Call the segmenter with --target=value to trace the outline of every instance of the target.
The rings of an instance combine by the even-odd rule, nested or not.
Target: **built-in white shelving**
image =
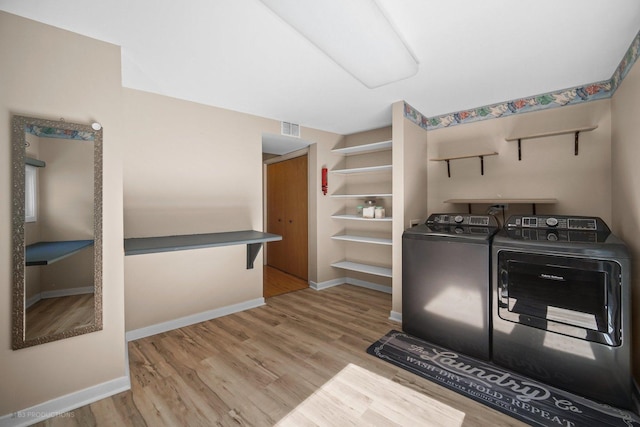
[[[361,216],[357,215],[345,214],[339,214],[337,215],[332,215],[331,218],[336,219],[348,220],[365,221],[369,221],[388,222],[392,221],[392,217],[376,218],[365,218]]]
[[[392,247],[392,238],[372,237],[359,234],[377,234],[371,230],[369,232],[357,230],[351,231],[347,228],[338,235],[332,236],[333,240],[343,241],[347,244],[359,244]],[[376,265],[371,265],[359,262],[355,262],[347,260],[331,263],[331,266],[340,269],[383,277],[392,278],[392,269]],[[362,193],[352,188],[350,194],[348,185],[341,193],[334,193],[330,197],[345,200],[345,204],[350,205],[348,199],[363,199],[392,198],[392,192],[383,192],[391,186],[383,179],[382,183],[383,187],[374,188],[372,192]],[[332,153],[347,156],[351,156],[392,150],[392,140],[387,140],[368,144],[334,149]],[[337,168],[330,172],[344,175],[386,172],[392,171],[392,165],[388,164],[376,166],[369,166],[365,166]],[[360,215],[346,214],[336,214],[331,216],[332,219],[376,223],[391,224],[393,219],[389,216],[384,218],[365,218]],[[358,180],[354,177],[351,181],[345,177],[346,181],[354,182]],[[382,259],[382,264],[389,262]],[[350,165],[348,160],[345,166]],[[362,157],[359,162],[366,158]]]
[[[348,156],[349,155],[362,154],[380,151],[384,151],[388,150],[392,148],[392,140],[373,143],[349,147],[334,149],[331,151],[334,153]]]
[[[377,238],[364,236],[350,235],[336,235],[331,238],[335,240],[340,240],[353,242],[374,244],[383,245],[392,245],[392,239],[388,238]]]
[[[392,278],[392,270],[391,268],[375,266],[359,263],[348,261],[339,261],[341,262],[332,263],[331,266],[334,267],[352,271],[370,274],[385,277]]]
[[[331,171],[332,173],[345,174],[369,173],[373,172],[377,172],[392,171],[392,165],[381,165],[379,166],[375,166],[363,167],[343,169],[335,169]]]

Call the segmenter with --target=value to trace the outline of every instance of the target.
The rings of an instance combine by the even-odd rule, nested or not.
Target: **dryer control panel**
[[[551,216],[539,215],[531,216],[515,215],[510,217],[504,227],[507,234],[510,238],[521,240],[537,240],[567,242],[567,241],[596,243],[605,241],[610,232],[609,228],[600,218],[594,217],[562,216]]]
[[[553,216],[539,215],[531,216],[515,215],[510,217],[505,225],[506,228],[527,228],[550,229],[566,230],[589,231],[610,231],[606,224],[600,218],[594,217],[562,216]]]

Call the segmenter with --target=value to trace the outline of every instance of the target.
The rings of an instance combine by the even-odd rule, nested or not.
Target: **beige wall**
[[[404,117],[404,102],[400,101],[393,104],[392,109],[393,137],[393,205],[394,209],[393,230],[393,246],[392,250],[393,266],[392,316],[396,316],[402,313],[402,235],[405,229],[409,228],[412,219],[421,219],[426,217],[427,205],[428,162],[427,157],[427,132]]]
[[[39,138],[39,159],[46,162],[46,167],[39,169],[39,218],[42,241],[49,241],[93,239],[94,215],[93,203],[94,183],[93,175],[94,161],[94,145],[92,141],[69,140],[50,138]],[[54,291],[93,286],[94,277],[93,247],[84,250],[79,253],[41,269],[41,291]]]
[[[636,63],[617,90],[612,100],[612,212],[612,229],[627,245],[631,253],[632,259],[632,309],[634,368],[635,378],[640,381],[640,228],[640,169],[639,165],[640,155],[640,122],[637,117],[640,112],[640,65]]]
[[[344,271],[330,267],[331,262],[344,258],[344,246],[338,241],[332,240],[331,236],[338,234],[342,225],[329,217],[343,208],[343,202],[339,199],[331,198],[330,194],[342,185],[343,178],[334,174],[329,174],[328,189],[327,195],[322,194],[320,182],[322,168],[327,167],[330,171],[342,160],[342,156],[331,153],[332,149],[342,146],[344,137],[340,135],[315,129],[303,128],[300,137],[312,143],[309,149],[309,208],[310,212],[309,223],[309,281],[317,284],[345,277]]]
[[[126,140],[124,152],[124,225],[126,237],[141,237],[254,229],[263,230],[262,133],[278,134],[281,122],[129,89],[123,89],[124,116]],[[127,256],[125,262],[126,331],[130,331],[228,306],[262,298],[262,273],[264,250],[260,251],[251,270],[246,270],[246,245],[169,253]],[[333,231],[326,221],[317,221],[317,213],[331,207],[318,185],[319,170],[327,161],[330,150],[343,138],[339,135],[303,127],[300,137],[312,143],[309,152],[309,263],[310,281],[324,280],[332,274],[325,260],[331,252],[317,241],[330,240],[324,236]]]
[[[117,47],[5,13],[0,11],[0,56],[3,62],[0,78],[0,148],[0,175],[0,235],[6,238],[0,239],[0,286],[3,296],[0,300],[0,344],[0,416],[124,376],[125,370],[122,234],[121,111],[120,52]],[[104,126],[103,251],[103,291],[104,330],[97,332],[16,351],[11,351],[11,245],[6,236],[11,236],[10,163],[10,114],[18,114],[85,123],[97,120]]]
[[[126,139],[124,154],[124,225],[126,237],[140,237],[247,230],[262,230],[262,133],[279,133],[279,122],[222,109],[129,89],[123,89],[124,118]],[[126,330],[130,331],[187,316],[262,297],[262,250],[250,271],[246,269],[246,245],[168,253],[126,256],[125,263]]]
[[[451,178],[447,177],[446,163],[429,161],[428,194],[428,213],[443,212],[467,212],[467,205],[448,205],[442,201],[453,198],[557,198],[557,205],[537,205],[537,214],[549,213],[599,216],[607,223],[611,223],[611,117],[610,100],[599,100],[594,102],[461,125],[429,132],[428,159],[498,152],[498,156],[484,157],[485,176],[480,175],[480,160],[476,158],[451,161]],[[574,157],[574,135],[570,134],[522,141],[522,160],[518,161],[517,142],[506,142],[505,137],[530,134],[581,127],[586,125],[598,125],[596,130],[580,134],[579,155]],[[517,206],[511,205],[505,215],[522,212],[531,212],[531,205]],[[487,206],[473,206],[474,212],[485,213]]]
[[[130,89],[123,89],[123,109],[126,139],[124,150],[124,216],[126,237],[139,237],[252,229],[262,230],[262,132],[279,133],[279,122],[258,117]]]

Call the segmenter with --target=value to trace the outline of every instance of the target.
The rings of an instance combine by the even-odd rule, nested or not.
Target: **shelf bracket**
[[[247,264],[246,268],[249,269],[253,269],[254,267],[254,262],[259,252],[262,247],[262,243],[248,243],[247,246]]]
[[[450,166],[450,161],[448,158],[446,161],[447,167],[447,171],[449,179],[451,177]]]
[[[576,131],[575,133],[574,142],[574,155],[576,156],[578,155],[579,147],[579,137],[580,131]]]
[[[522,157],[521,154],[521,138],[518,138],[517,143],[518,141],[518,159],[520,162]]]
[[[484,175],[484,156],[480,155],[482,156],[479,156],[480,160],[481,168],[481,175]]]

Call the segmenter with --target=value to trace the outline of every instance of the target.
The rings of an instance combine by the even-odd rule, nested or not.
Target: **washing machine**
[[[403,233],[402,246],[402,327],[406,333],[464,354],[483,359],[490,359],[490,252],[491,239],[498,229],[497,221],[492,215],[450,214],[432,214],[425,223],[408,229]]]
[[[632,402],[630,283],[630,256],[624,243],[614,235],[600,218],[573,216],[512,216],[493,240],[492,305],[492,362],[541,381],[592,399],[615,406],[630,409]]]

